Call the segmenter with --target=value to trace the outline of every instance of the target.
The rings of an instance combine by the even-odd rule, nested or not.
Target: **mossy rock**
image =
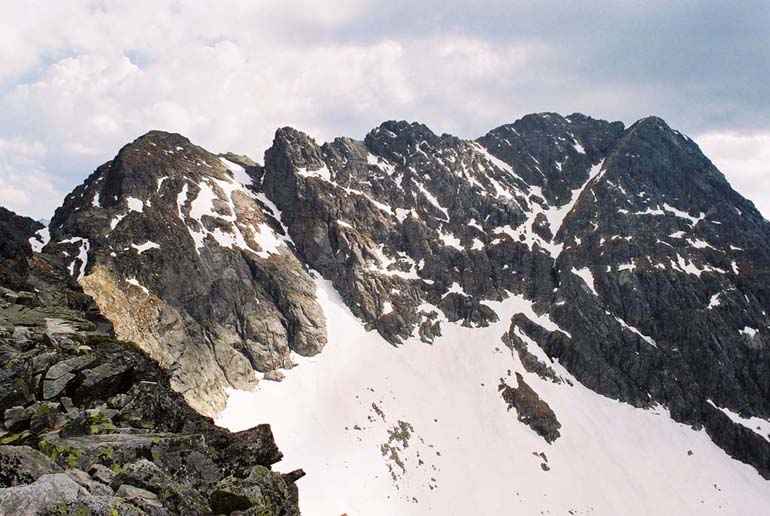
[[[175,478],[154,463],[147,460],[139,460],[134,463],[126,465],[120,473],[116,475],[112,482],[112,486],[114,489],[125,483],[155,493],[165,507],[175,513],[182,514],[211,514],[212,510],[204,496],[196,490]]]
[[[42,475],[61,472],[62,468],[48,457],[39,451],[27,446],[0,446],[0,487],[7,487],[32,483]]]
[[[228,514],[234,511],[246,511],[246,515],[267,516],[279,514],[292,514],[290,507],[294,498],[294,493],[282,475],[274,472],[263,466],[255,466],[247,478],[228,477],[224,479],[213,488],[210,499],[210,503],[215,512]]]
[[[33,443],[35,439],[35,435],[28,430],[26,430],[16,433],[10,434],[0,439],[0,444],[7,445],[16,445],[29,444]]]

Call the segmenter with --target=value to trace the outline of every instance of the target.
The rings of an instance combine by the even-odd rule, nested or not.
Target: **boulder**
[[[175,513],[182,514],[209,514],[211,510],[206,499],[196,490],[178,481],[152,462],[143,459],[127,465],[112,480],[113,487],[129,485],[141,488],[156,494],[164,507]]]
[[[37,404],[30,420],[30,430],[35,433],[40,433],[50,428],[54,427],[59,417],[59,403],[47,402],[41,402]]]
[[[48,400],[52,399],[61,394],[66,388],[69,382],[75,378],[75,375],[67,372],[63,373],[55,379],[45,379],[43,385],[43,399]]]
[[[0,514],[19,516],[38,516],[57,505],[73,503],[86,499],[90,496],[86,490],[67,475],[62,473],[42,475],[32,484],[0,489]]]
[[[27,446],[0,446],[0,486],[7,487],[32,483],[43,475],[62,472],[62,468],[39,451]]]
[[[255,466],[247,478],[228,477],[224,479],[214,487],[210,499],[211,508],[217,513],[229,514],[236,511],[249,511],[253,514],[272,514],[299,515],[287,502],[296,496],[293,492],[294,486],[281,475],[261,466]]]
[[[115,476],[115,472],[111,469],[101,464],[98,463],[91,466],[88,471],[92,478],[104,484],[110,485]]]
[[[264,375],[264,380],[279,382],[283,380],[285,376],[281,371],[275,370],[269,370],[271,371],[267,371]]]
[[[15,302],[17,304],[30,307],[34,307],[40,305],[37,297],[34,293],[30,292],[20,291],[17,295]]]
[[[137,507],[149,515],[158,516],[170,514],[163,506],[156,494],[140,488],[126,484],[124,484],[116,491],[115,496]]]
[[[70,469],[65,471],[65,474],[71,478],[90,493],[95,496],[113,496],[113,490],[109,487],[95,480],[84,471],[77,469]]]
[[[19,406],[15,406],[5,410],[4,415],[4,427],[10,432],[17,432],[29,427],[29,421],[35,411],[32,409]]]

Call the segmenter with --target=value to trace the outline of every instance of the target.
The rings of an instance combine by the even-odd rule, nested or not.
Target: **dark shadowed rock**
[[[517,387],[510,387],[502,378],[500,381],[499,390],[509,409],[516,408],[518,420],[529,426],[550,444],[560,437],[559,429],[561,425],[553,411],[525,381],[520,373],[516,373]]]

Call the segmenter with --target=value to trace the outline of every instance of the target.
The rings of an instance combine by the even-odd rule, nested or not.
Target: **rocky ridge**
[[[280,128],[262,166],[235,156],[214,156],[178,135],[152,132],[129,145],[76,189],[54,216],[43,255],[67,268],[116,326],[119,336],[134,339],[174,375],[174,385],[199,409],[212,414],[223,404],[223,388],[253,386],[252,368],[277,378],[276,369],[291,367],[291,353],[318,353],[326,339],[308,272],[311,267],[331,282],[355,315],[395,345],[414,337],[432,343],[445,320],[483,327],[499,317],[485,302],[518,296],[530,309],[513,317],[505,342],[528,369],[559,382],[551,366],[556,361],[592,390],[639,407],[666,406],[675,420],[706,429],[718,446],[770,477],[770,441],[730,416],[769,418],[770,369],[767,280],[770,227],[751,203],[736,193],[694,142],[653,116],[629,126],[578,115],[539,113],[495,129],[473,142],[435,133],[421,123],[385,122],[360,141],[342,137],[321,145],[295,128]]]

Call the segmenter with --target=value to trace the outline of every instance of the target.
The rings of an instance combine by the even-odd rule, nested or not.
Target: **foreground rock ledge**
[[[300,470],[284,475],[269,468],[283,457],[276,445],[269,425],[261,425],[235,434],[215,426],[212,420],[197,413],[169,385],[169,374],[132,344],[118,341],[102,331],[82,313],[68,308],[31,306],[19,292],[3,289],[0,304],[0,397],[0,514],[26,515],[55,514],[123,515],[208,514],[299,515],[295,482],[305,474]]]

